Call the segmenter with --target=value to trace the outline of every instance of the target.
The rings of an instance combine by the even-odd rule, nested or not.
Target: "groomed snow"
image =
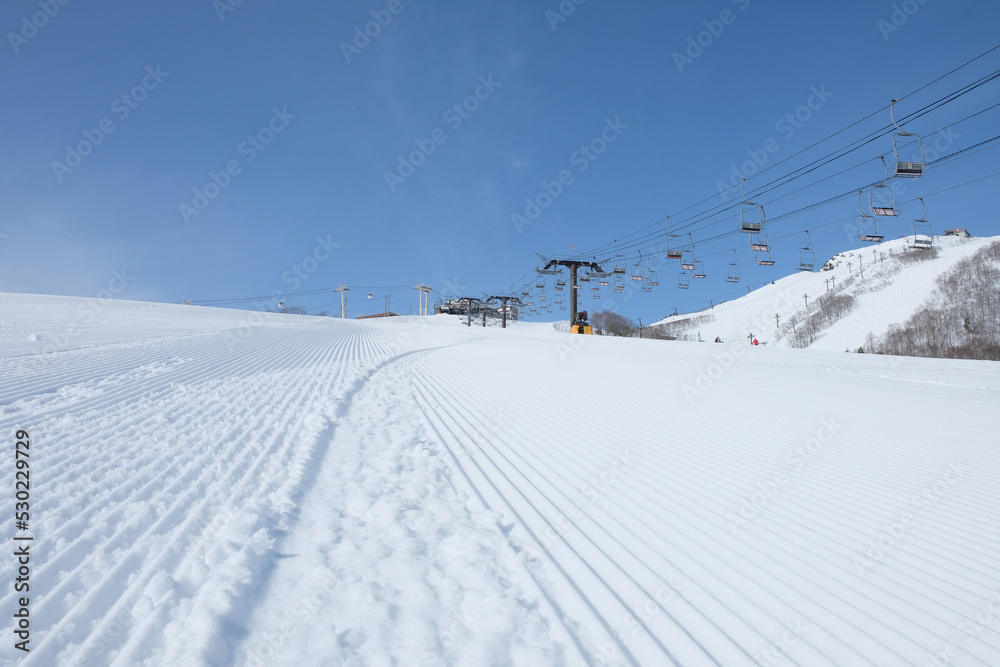
[[[354,321],[157,304],[0,294],[0,424],[12,447],[0,463],[13,508],[13,436],[18,428],[31,433],[31,653],[14,650],[12,584],[0,599],[6,615],[0,661],[14,665],[667,665],[1000,665],[1000,478],[1000,367],[996,363],[884,357],[747,345],[737,335],[723,345],[574,336],[540,325],[472,329],[447,316]],[[13,583],[17,563],[0,557],[0,579]]]

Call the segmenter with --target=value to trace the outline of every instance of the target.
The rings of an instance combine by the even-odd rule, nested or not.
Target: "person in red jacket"
[[[759,344],[757,339],[755,337],[752,342],[753,345],[756,346]]]

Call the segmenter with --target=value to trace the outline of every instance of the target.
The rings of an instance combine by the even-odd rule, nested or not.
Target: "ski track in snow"
[[[0,425],[6,434],[25,427],[32,433],[32,652],[25,656],[7,643],[0,648],[1,664],[76,665],[924,665],[951,643],[950,665],[1000,665],[1000,611],[969,631],[967,621],[1000,600],[1000,469],[996,437],[1000,374],[988,363],[909,359],[904,365],[858,355],[747,348],[693,397],[689,389],[717,360],[722,346],[576,337],[525,325],[506,332],[462,328],[447,318],[359,323],[284,317],[234,337],[222,321],[204,319],[198,332],[155,335],[156,326],[136,324],[117,342],[109,334],[54,353],[0,356]],[[13,581],[16,563],[0,558],[0,577]],[[16,607],[11,588],[0,599],[4,610]],[[1,461],[0,472],[12,479],[12,460]]]

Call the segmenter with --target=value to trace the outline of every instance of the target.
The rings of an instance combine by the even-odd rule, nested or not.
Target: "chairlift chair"
[[[770,249],[767,232],[764,228],[759,233],[752,235],[750,241],[750,245],[753,251],[758,252],[770,252]]]
[[[613,289],[615,293],[622,293],[624,290],[624,279],[622,275],[618,274],[614,276],[614,284]]]
[[[690,278],[689,274],[685,271],[680,271],[678,279],[678,288],[683,289],[688,289],[690,285]]]
[[[859,190],[859,215],[857,219],[858,231],[859,239],[864,242],[871,242],[880,243],[885,236],[878,234],[876,218],[865,213],[861,205],[861,193]]]
[[[815,263],[813,250],[811,248],[811,236],[807,229],[806,231],[808,239],[805,247],[799,249],[799,257],[800,261],[797,269],[801,271],[813,271]]]
[[[706,274],[704,270],[704,265],[702,261],[695,261],[695,269],[691,272],[691,278],[702,279],[706,278]]]
[[[869,201],[872,212],[875,216],[892,217],[898,216],[900,212],[894,208],[894,204],[891,187],[885,184],[889,177],[887,165],[883,156],[879,156],[885,168],[885,177],[881,183],[869,187]]]
[[[758,234],[763,228],[765,217],[763,206],[747,199],[744,190],[746,179],[741,182],[741,194],[744,200],[740,205],[740,232]]]
[[[669,227],[669,221],[670,217],[668,216],[665,224],[666,228],[666,238],[665,242],[666,248],[666,258],[669,260],[675,259],[680,260],[683,254],[682,250],[683,242],[675,235],[670,232]],[[672,243],[670,239],[678,239]]]
[[[639,258],[636,264],[632,265],[630,272],[630,276],[633,281],[637,281],[641,282],[645,280],[645,276],[641,264],[642,256],[641,249],[639,252]],[[638,267],[638,272],[636,268],[636,267]]]
[[[755,252],[756,263],[761,266],[773,266],[775,263],[771,255],[769,250],[767,251]]]
[[[912,247],[916,249],[920,249],[924,250],[931,249],[933,245],[933,234],[930,222],[926,220],[927,208],[925,203],[922,198],[918,198],[925,209],[921,217],[913,221],[913,238]]]
[[[695,269],[695,260],[693,250],[694,245],[693,243],[693,239],[690,234],[688,234],[689,240],[688,246],[683,250],[684,254],[681,260],[680,268],[686,271],[691,271]]]
[[[617,253],[616,246],[617,241],[615,239],[614,246],[614,256],[612,261],[613,267],[612,274],[623,275],[626,273],[625,262],[625,257]]]
[[[918,177],[922,176],[925,164],[925,153],[921,138],[917,135],[903,130],[896,121],[894,117],[894,104],[900,100],[891,100],[890,115],[893,123],[898,131],[893,137],[893,150],[895,162],[895,177]]]
[[[649,268],[649,263],[647,260],[647,277],[646,284],[650,287],[654,287],[659,285],[658,277],[657,272]]]
[[[727,265],[727,274],[726,281],[732,283],[738,283],[740,279],[740,273],[738,263],[738,255],[735,249],[733,250],[735,258],[733,262]]]

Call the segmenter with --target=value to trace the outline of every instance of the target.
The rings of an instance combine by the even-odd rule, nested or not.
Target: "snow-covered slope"
[[[0,464],[13,514],[16,430],[30,433],[30,530],[17,532],[11,515],[7,535],[30,538],[29,593],[12,590],[21,566],[12,553],[0,559],[2,629],[0,663],[28,665],[782,665],[925,665],[1000,665],[1000,460],[995,436],[1000,405],[1000,367],[996,363],[887,357],[748,346],[735,335],[726,345],[572,336],[538,325],[470,330],[449,316],[356,321],[109,301],[84,322],[78,317],[85,300],[0,294],[0,429],[10,445]],[[14,648],[19,597],[28,597],[30,654]]]
[[[787,276],[740,298],[701,312],[667,318],[658,323],[675,326],[690,321],[681,336],[694,340],[713,341],[718,337],[725,341],[746,339],[751,333],[768,345],[788,346],[794,335],[792,324],[800,325],[819,309],[817,299],[834,292],[855,298],[853,308],[843,317],[821,331],[812,343],[805,345],[811,349],[836,351],[855,350],[864,345],[868,334],[881,335],[893,324],[902,324],[925,303],[928,295],[933,291],[937,277],[947,272],[956,264],[1000,237],[963,239],[956,237],[935,237],[934,242],[938,249],[936,257],[922,261],[905,261],[905,255],[924,251],[908,249],[912,236],[838,254],[827,263],[832,269],[812,272],[802,272]]]

